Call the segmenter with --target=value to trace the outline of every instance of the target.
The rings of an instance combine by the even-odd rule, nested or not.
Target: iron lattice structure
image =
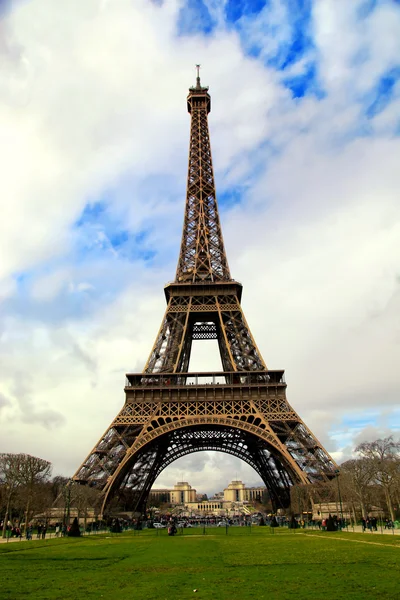
[[[291,485],[322,482],[335,477],[336,464],[287,401],[284,372],[268,370],[249,328],[241,307],[242,285],[231,278],[222,235],[215,189],[208,123],[211,102],[207,87],[202,87],[198,75],[196,86],[190,89],[187,101],[191,124],[187,191],[182,239],[175,281],[165,287],[167,309],[143,373],[126,375],[125,405],[73,477],[76,482],[95,486],[103,492],[103,513],[112,498],[129,496],[130,510],[144,512],[150,490],[156,478],[167,465],[181,456],[203,450],[218,450],[237,456],[252,466],[264,481],[275,508],[289,506]],[[192,341],[214,339],[218,341],[223,371],[212,373],[189,373],[189,367]]]

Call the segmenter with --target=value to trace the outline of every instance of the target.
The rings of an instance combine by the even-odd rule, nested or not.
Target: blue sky
[[[201,63],[202,82],[210,87],[212,110],[209,118],[218,199],[231,273],[244,284],[243,309],[269,367],[286,369],[289,400],[338,461],[349,456],[360,438],[399,430],[398,397],[400,382],[398,374],[399,231],[400,77],[400,3],[393,0],[273,0],[103,1],[73,2],[67,6],[47,0],[27,0],[7,7],[4,23],[4,68],[0,78],[0,109],[3,213],[2,236],[0,347],[3,370],[0,389],[0,423],[6,432],[1,450],[33,452],[53,461],[57,471],[72,473],[122,405],[123,372],[143,368],[165,309],[162,285],[174,277],[179,248],[185,195],[189,126],[185,100],[188,87],[194,83],[196,63]],[[216,487],[226,469],[248,480],[255,475],[238,463],[202,458],[192,482],[198,488],[205,479]],[[82,438],[67,459],[61,448],[79,426]],[[199,350],[197,368],[210,368],[212,353]],[[163,474],[167,485],[185,468],[185,462]],[[16,446],[15,431],[21,432],[24,448]],[[17,384],[29,374],[29,386],[22,390]]]
[[[319,72],[318,50],[313,39],[313,2],[306,0],[283,0],[279,2],[257,0],[235,1],[226,2],[223,11],[217,9],[219,3],[207,2],[203,0],[190,0],[181,4],[176,20],[178,36],[217,36],[220,30],[235,31],[239,36],[244,56],[253,57],[275,72],[280,82],[297,102],[305,101],[309,98],[323,100],[326,94]],[[101,191],[101,197],[92,199],[85,206],[73,226],[77,231],[77,248],[74,253],[81,260],[88,261],[115,253],[119,260],[135,261],[140,260],[151,266],[154,261],[167,259],[172,262],[177,255],[178,245],[173,245],[167,255],[163,247],[161,258],[156,247],[148,247],[153,227],[150,218],[137,231],[124,227],[126,216],[123,212],[116,214],[113,199],[113,189]],[[400,78],[400,61],[370,80],[368,88],[354,100],[359,106],[358,116],[347,130],[340,133],[336,142],[347,143],[356,137],[374,134],[368,122],[382,112],[396,96],[396,84]],[[222,214],[243,200],[250,183],[258,176],[257,154],[263,146],[271,149],[274,139],[266,138],[252,150],[253,167],[246,175],[246,180],[234,185],[222,185],[224,178],[218,184],[220,209]],[[356,11],[358,23],[373,18],[374,12],[387,3],[375,1],[360,2]],[[165,174],[158,193],[163,193],[162,186],[175,187],[176,181],[165,181]],[[270,50],[265,53],[265,38],[271,38],[274,42]],[[255,38],[260,40],[258,50],[251,45]],[[157,174],[146,183],[154,187]],[[279,16],[285,18],[284,26]],[[294,71],[290,71],[293,66],[299,67]],[[356,54],[352,58],[357,65]],[[184,179],[184,170],[179,176]],[[263,161],[262,168],[268,167]]]

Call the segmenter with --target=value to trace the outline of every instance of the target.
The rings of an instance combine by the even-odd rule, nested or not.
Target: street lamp
[[[337,483],[339,499],[340,509],[341,515],[341,519],[342,527],[344,523],[343,514],[342,502],[341,495],[339,480],[339,476],[340,472],[339,469],[336,469],[335,472]]]
[[[66,487],[66,525],[68,528],[70,521],[70,509],[71,495],[71,491],[72,479],[70,479]]]

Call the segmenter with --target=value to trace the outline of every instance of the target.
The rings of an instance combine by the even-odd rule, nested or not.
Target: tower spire
[[[203,282],[230,281],[231,277],[225,251],[217,204],[208,123],[208,114],[211,109],[211,100],[207,87],[201,86],[199,71],[199,63],[196,67],[197,73],[196,86],[190,88],[187,100],[187,107],[191,117],[191,123],[187,185],[185,212],[181,246],[176,275],[176,282]]]

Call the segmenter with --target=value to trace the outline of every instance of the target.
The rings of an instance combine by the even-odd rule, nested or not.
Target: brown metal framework
[[[216,197],[208,125],[211,102],[207,88],[201,86],[198,74],[196,86],[190,89],[187,102],[191,125],[187,191],[182,239],[175,281],[165,287],[167,309],[143,373],[127,375],[124,406],[74,476],[76,482],[100,488],[104,496],[103,511],[111,499],[129,490],[131,510],[143,512],[152,485],[161,471],[174,460],[188,453],[205,450],[219,450],[240,457],[256,470],[265,483],[275,507],[287,506],[290,499],[290,486],[296,483],[307,484],[325,481],[335,476],[336,465],[326,451],[288,403],[283,371],[269,371],[256,345],[241,308],[242,285],[231,278],[223,242]],[[216,373],[189,373],[192,340],[218,340],[223,371]]]

